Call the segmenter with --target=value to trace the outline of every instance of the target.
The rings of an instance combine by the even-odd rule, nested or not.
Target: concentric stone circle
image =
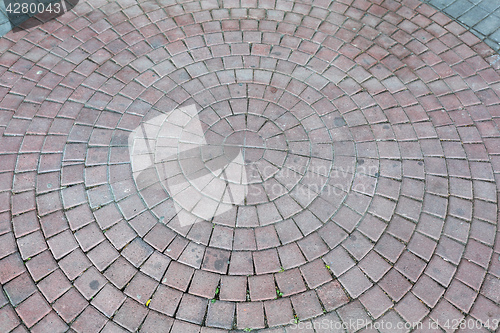
[[[2,39],[1,174],[12,186],[2,189],[0,235],[0,282],[7,297],[0,298],[7,332],[20,323],[33,330],[73,328],[76,332],[108,330],[192,332],[253,328],[275,332],[296,330],[295,318],[304,325],[323,322],[342,323],[359,320],[397,323],[468,318],[486,322],[485,313],[498,314],[498,218],[496,177],[498,170],[498,72],[483,59],[489,48],[429,7],[413,1],[349,2],[183,2],[95,3],[90,1],[79,4],[73,11],[28,33],[9,34]],[[225,140],[248,129],[237,116],[264,119],[278,131],[262,130],[265,150],[259,160],[276,166],[260,185],[272,180],[288,190],[268,197],[238,207],[208,220],[185,225],[178,218],[192,213],[176,209],[159,168],[147,167],[136,173],[130,162],[130,137],[136,128],[195,104],[207,140],[218,143],[217,134]],[[294,192],[304,180],[317,194],[310,202]],[[177,147],[160,134],[154,144],[163,147]],[[282,169],[295,171],[297,178],[279,176]]]

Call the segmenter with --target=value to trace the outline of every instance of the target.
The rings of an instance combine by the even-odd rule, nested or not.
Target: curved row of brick
[[[217,332],[221,330],[266,328],[267,332],[295,331],[294,319],[307,324],[356,320],[403,322],[473,318],[485,322],[500,317],[500,272],[497,193],[499,158],[499,71],[487,62],[491,50],[457,24],[417,1],[358,1],[335,2],[245,1],[166,3],[84,1],[67,14],[28,33],[10,33],[1,39],[0,166],[0,282],[6,295],[0,294],[0,328],[4,331],[85,331]],[[258,161],[277,170],[266,179],[279,189],[279,195],[263,190],[268,195],[219,217],[186,227],[179,224],[169,193],[155,177],[133,178],[128,140],[135,127],[177,106],[196,104],[207,126],[223,119],[229,126],[214,130],[225,137],[249,125],[239,123],[234,115],[241,112],[275,125],[260,132],[287,155],[265,154]],[[316,194],[304,202],[300,186]],[[279,177],[284,169],[293,171],[298,177]]]

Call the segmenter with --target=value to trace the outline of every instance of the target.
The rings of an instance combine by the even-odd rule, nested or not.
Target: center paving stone
[[[342,1],[213,1],[88,1],[57,19],[21,32],[10,32],[0,39],[0,185],[0,207],[0,330],[103,332],[108,331],[198,333],[259,330],[270,333],[360,331],[374,324],[415,325],[452,332],[450,321],[470,320],[492,333],[500,316],[500,239],[498,228],[500,77],[492,50],[460,26],[427,5],[412,0]],[[379,326],[381,333],[395,329]]]

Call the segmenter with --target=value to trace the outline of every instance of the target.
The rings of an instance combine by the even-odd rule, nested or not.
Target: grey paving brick
[[[495,15],[490,15],[476,25],[475,24],[474,29],[483,34],[487,36],[491,34],[497,30],[500,25],[500,17],[499,17]]]
[[[1,23],[0,26],[0,37],[4,35],[9,32],[12,28],[10,22],[6,21],[8,22]]]
[[[460,16],[459,17],[458,21],[470,27],[475,25],[480,22],[480,21],[492,13],[478,6],[475,6],[468,11],[464,13]]]
[[[9,21],[8,15],[7,15],[5,6],[4,1],[0,1],[0,24],[2,24]]]
[[[490,13],[494,11],[500,7],[500,1],[496,0],[480,0],[482,1],[478,1],[477,5],[482,8],[490,12]]]
[[[9,22],[8,16],[7,16],[4,12],[0,11],[0,23],[2,24],[8,22]]]
[[[493,33],[490,37],[493,41],[500,43],[500,29],[497,30],[497,31]]]
[[[470,10],[474,5],[474,4],[467,0],[457,0],[449,6],[444,9],[445,13],[452,17],[458,17]]]
[[[432,5],[438,9],[442,10],[450,5],[453,1],[451,0],[434,0],[430,1],[426,1],[424,2],[428,2]]]
[[[494,41],[494,40],[488,38],[484,40],[486,44],[496,51],[499,51],[500,49],[500,45],[499,43]]]

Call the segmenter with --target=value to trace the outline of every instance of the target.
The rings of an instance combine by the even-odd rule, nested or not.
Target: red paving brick
[[[420,1],[265,1],[89,2],[81,0],[73,10],[53,20],[0,38],[0,283],[0,331],[151,332],[216,333],[249,329],[267,332],[337,332],[322,325],[357,321],[423,324],[422,331],[442,330],[452,332],[446,321],[481,322],[490,333],[500,318],[500,234],[498,230],[498,196],[500,176],[500,71],[497,54],[455,22]]]

